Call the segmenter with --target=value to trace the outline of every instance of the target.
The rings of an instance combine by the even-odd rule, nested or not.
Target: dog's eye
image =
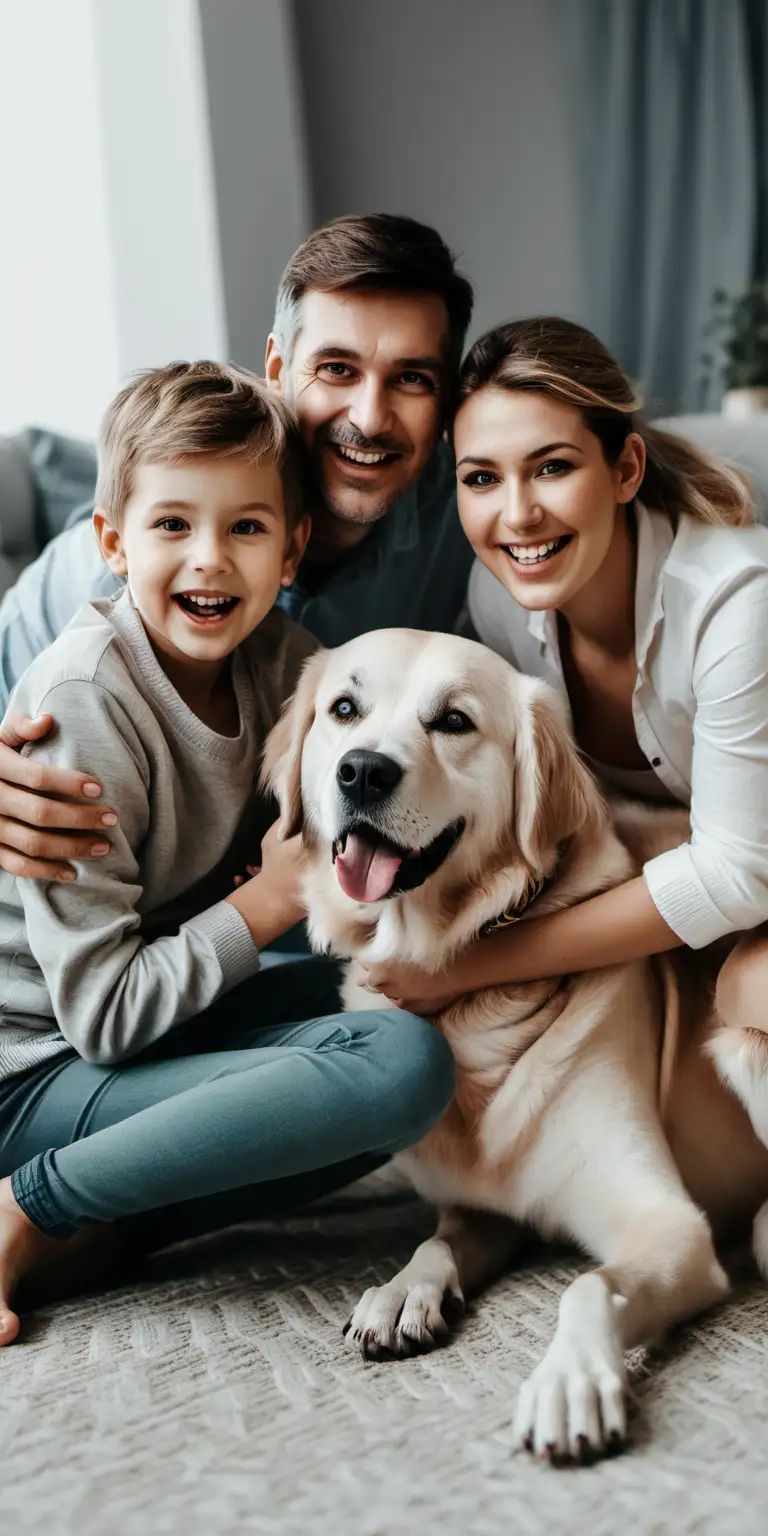
[[[329,712],[335,718],[341,721],[349,721],[357,717],[358,711],[354,701],[347,697],[343,697],[338,699],[332,704]]]
[[[468,715],[460,710],[452,709],[446,711],[432,721],[430,725],[430,730],[448,734],[458,734],[467,733],[475,730],[475,725]]]

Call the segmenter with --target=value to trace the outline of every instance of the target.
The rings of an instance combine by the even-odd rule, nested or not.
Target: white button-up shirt
[[[768,528],[712,527],[682,515],[676,531],[666,516],[636,503],[637,551],[635,614],[637,677],[631,705],[638,744],[654,770],[675,799],[691,808],[691,840],[647,862],[643,872],[652,900],[667,923],[685,944],[697,949],[729,933],[752,928],[768,918]],[[482,564],[476,561],[469,581],[469,612],[478,638],[521,671],[548,680],[568,704],[554,612],[523,610]]]

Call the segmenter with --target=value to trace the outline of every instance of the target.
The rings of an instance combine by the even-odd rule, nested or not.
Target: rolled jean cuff
[[[72,1236],[81,1226],[91,1224],[88,1217],[74,1220],[61,1213],[67,1204],[67,1190],[55,1167],[55,1150],[39,1154],[14,1172],[11,1177],[11,1189],[16,1202],[27,1217],[45,1235],[60,1238]]]

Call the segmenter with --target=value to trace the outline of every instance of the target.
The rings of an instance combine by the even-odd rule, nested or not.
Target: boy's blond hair
[[[204,360],[193,363],[179,362],[140,372],[116,396],[106,411],[101,425],[96,500],[114,527],[121,528],[126,503],[133,489],[133,472],[138,463],[174,463],[197,454],[227,455],[244,452],[256,463],[263,459],[273,460],[282,480],[287,527],[291,531],[307,512],[307,453],[296,419],[287,404],[256,375],[230,365]]]

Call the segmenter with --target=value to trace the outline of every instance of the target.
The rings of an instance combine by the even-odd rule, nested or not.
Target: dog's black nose
[[[403,776],[403,771],[399,764],[384,754],[361,749],[349,751],[341,758],[337,767],[337,783],[344,797],[359,810],[373,806],[384,801],[391,795]]]

